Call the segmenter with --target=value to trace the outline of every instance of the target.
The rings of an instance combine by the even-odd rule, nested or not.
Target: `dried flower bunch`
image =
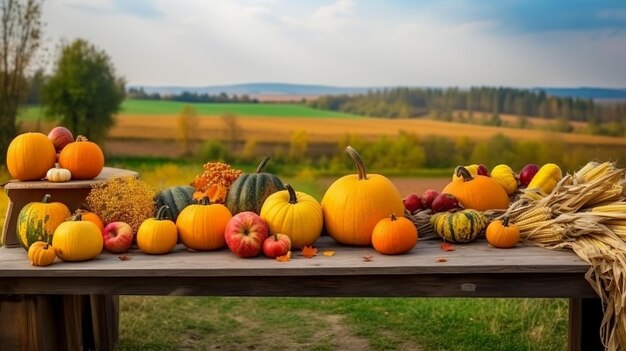
[[[203,165],[204,171],[202,174],[197,175],[191,184],[196,190],[194,194],[194,199],[200,200],[206,195],[212,203],[224,203],[226,199],[229,189],[232,184],[244,171],[233,169],[227,164],[219,162],[209,162]]]
[[[132,228],[135,235],[141,223],[146,219],[153,217],[155,213],[155,205],[154,198],[157,191],[145,182],[135,177],[117,177],[109,180],[105,183],[94,185],[86,199],[87,205],[90,210],[100,216],[104,223],[108,223],[116,221],[120,221],[128,223]]]

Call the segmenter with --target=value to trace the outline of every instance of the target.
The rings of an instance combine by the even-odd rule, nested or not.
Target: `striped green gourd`
[[[24,206],[19,212],[16,224],[17,230],[16,230],[18,239],[22,246],[27,250],[35,241],[42,241],[50,243],[55,230],[60,224],[68,219],[71,215],[70,211],[66,205],[60,202],[50,202],[51,196],[47,193],[41,202],[31,202]]]
[[[180,212],[189,205],[195,202],[193,198],[193,194],[195,190],[193,186],[176,186],[161,190],[155,197],[156,208],[160,208],[165,205],[169,206],[169,211],[165,211],[165,218],[170,219],[175,222]]]
[[[262,206],[266,198],[275,192],[285,189],[283,182],[274,174],[262,172],[269,159],[267,156],[258,166],[255,173],[249,174],[242,174],[231,186],[227,195],[226,204],[232,215],[246,211],[251,211],[259,214]]]
[[[446,241],[457,243],[467,243],[475,239],[481,231],[485,229],[489,222],[488,218],[483,212],[471,209],[467,209],[455,212],[443,212],[434,214],[429,221],[437,234]]]

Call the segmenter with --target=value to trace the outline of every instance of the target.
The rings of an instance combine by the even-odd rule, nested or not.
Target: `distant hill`
[[[365,93],[369,90],[376,90],[386,88],[384,87],[343,87],[320,85],[297,84],[281,83],[247,83],[245,84],[221,85],[200,87],[180,86],[139,86],[135,85],[130,87],[138,88],[142,87],[146,93],[171,94],[179,94],[185,91],[200,94],[217,95],[221,93],[225,93],[229,95],[245,95],[256,96],[260,95],[293,96],[312,96],[327,95],[350,94],[360,94]],[[549,95],[559,97],[567,97],[600,100],[626,100],[626,88],[620,89],[612,88],[590,87],[564,88],[554,87],[537,87],[530,89],[535,91],[543,90]]]

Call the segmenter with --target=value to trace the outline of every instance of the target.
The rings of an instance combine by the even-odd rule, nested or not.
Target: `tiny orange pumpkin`
[[[402,217],[397,217],[393,214],[389,217],[381,219],[374,227],[372,235],[372,244],[375,250],[380,253],[390,255],[407,253],[416,245],[418,237],[418,232],[416,227],[409,219]]]
[[[518,226],[509,222],[509,217],[505,216],[502,220],[495,220],[489,224],[486,230],[486,238],[488,243],[493,246],[499,248],[510,248],[516,245],[520,239],[520,232]]]

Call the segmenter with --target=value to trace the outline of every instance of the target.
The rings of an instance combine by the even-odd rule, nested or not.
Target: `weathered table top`
[[[4,185],[5,191],[14,190],[50,189],[77,189],[90,188],[95,184],[103,183],[111,178],[129,176],[137,177],[138,173],[134,171],[110,167],[104,167],[100,174],[95,178],[87,180],[74,180],[67,182],[51,182],[46,180],[34,181],[25,181],[11,180]]]
[[[583,276],[590,267],[570,251],[552,251],[536,247],[521,245],[512,249],[497,249],[490,247],[482,240],[470,244],[456,245],[456,251],[441,251],[439,240],[421,241],[409,254],[394,256],[382,255],[367,247],[350,247],[338,245],[328,237],[322,237],[315,245],[319,250],[317,256],[308,259],[295,252],[291,261],[281,262],[263,257],[248,259],[239,258],[226,249],[213,252],[190,252],[180,245],[170,254],[158,256],[146,255],[135,249],[128,253],[126,261],[118,255],[104,253],[91,261],[76,263],[57,262],[50,267],[32,267],[23,248],[0,248],[0,294],[94,294],[202,295],[239,296],[454,296],[533,297],[597,297]],[[322,255],[325,250],[335,250],[334,256]]]

